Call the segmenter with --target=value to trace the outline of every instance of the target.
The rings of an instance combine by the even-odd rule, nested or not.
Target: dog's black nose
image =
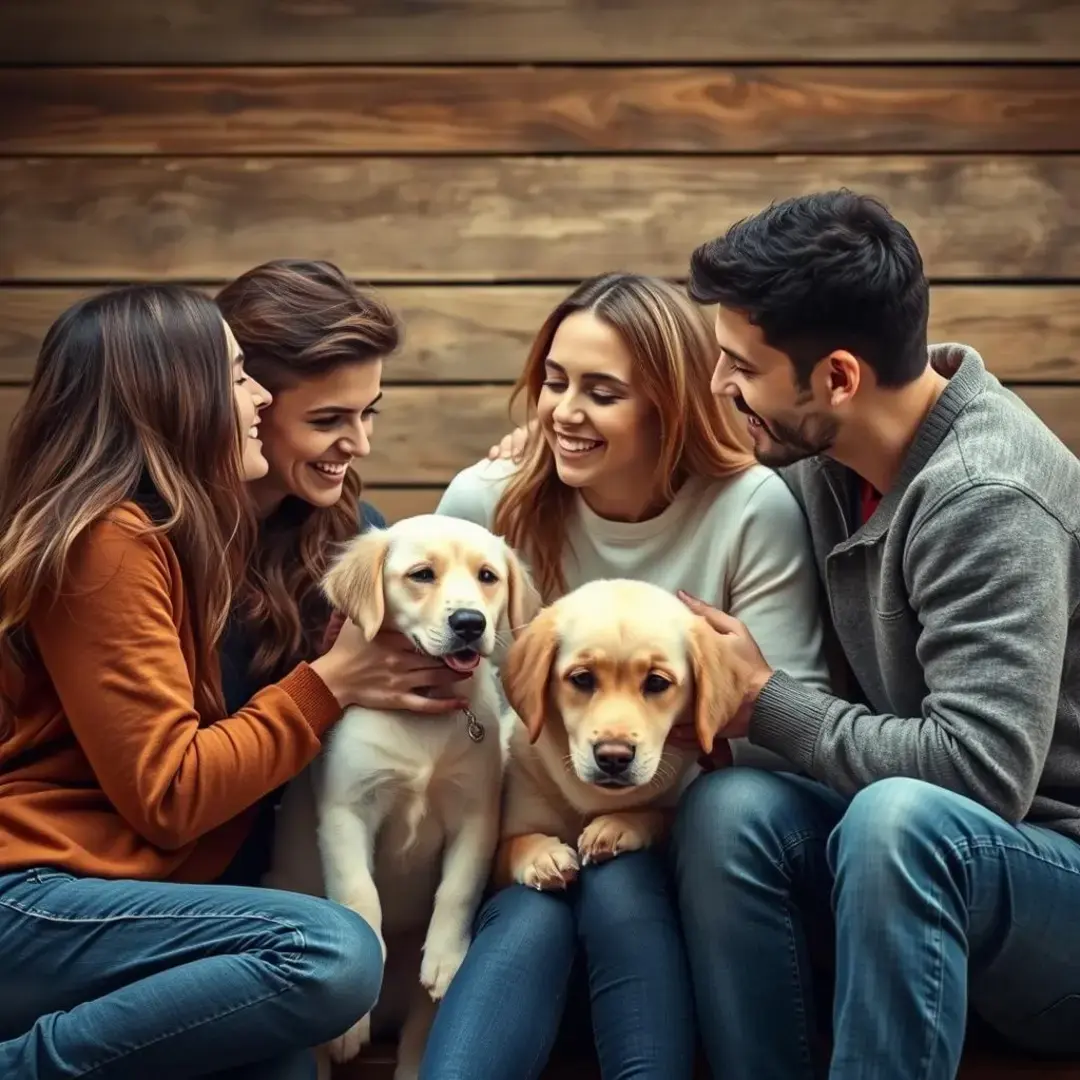
[[[486,628],[486,617],[481,611],[473,609],[460,609],[451,613],[448,618],[448,624],[450,628],[460,640],[466,643],[473,643],[482,636]]]
[[[636,750],[635,746],[627,742],[621,741],[606,741],[595,744],[593,749],[594,759],[601,770],[611,776],[618,776],[625,772],[635,758]]]

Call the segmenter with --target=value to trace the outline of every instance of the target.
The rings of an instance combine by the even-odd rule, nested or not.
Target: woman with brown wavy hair
[[[338,1036],[373,1005],[383,966],[377,937],[360,917],[324,900],[219,884],[251,830],[254,805],[316,757],[322,736],[362,691],[355,673],[368,646],[348,624],[327,654],[292,668],[237,707],[225,706],[215,654],[231,606],[236,569],[246,555],[247,483],[267,474],[257,415],[270,395],[244,371],[242,355],[214,305],[198,293],[178,287],[136,286],[82,300],[59,317],[45,337],[26,402],[10,436],[0,489],[0,945],[0,1075],[39,1080],[59,1076],[311,1078],[315,1063],[306,1048]]]
[[[380,398],[383,363],[398,348],[401,332],[398,318],[376,293],[358,288],[332,263],[314,260],[284,259],[261,264],[234,280],[215,299],[244,353],[247,370],[274,394],[274,402],[262,414],[261,432],[269,471],[249,485],[259,527],[223,650],[223,675],[228,693],[239,700],[319,651],[331,615],[318,583],[340,545],[362,528],[386,524],[376,510],[360,500],[360,477],[350,465],[368,455]],[[418,695],[413,687],[450,685],[462,677],[439,662],[419,654],[401,634],[381,633],[365,655],[363,677],[367,689],[364,704],[435,714],[460,710],[461,702]]]
[[[614,272],[585,281],[554,309],[535,338],[515,392],[525,398],[531,423],[522,462],[483,461],[459,474],[446,491],[439,510],[492,527],[525,554],[546,600],[599,578],[634,578],[706,599],[748,624],[773,664],[818,687],[826,685],[815,568],[801,511],[781,478],[755,462],[737,427],[730,400],[716,401],[709,390],[716,352],[704,315],[678,288],[660,279]],[[595,1042],[605,1080],[628,1077],[673,1080],[692,1075],[694,1052],[693,1006],[687,962],[661,851],[622,853],[608,862],[580,867],[571,886],[549,894],[514,885],[493,895],[478,915],[475,938],[437,1013],[421,1072],[422,1080],[511,1080],[539,1076],[555,1039],[579,943],[588,982]],[[732,747],[736,762],[783,768],[789,764],[743,742]]]

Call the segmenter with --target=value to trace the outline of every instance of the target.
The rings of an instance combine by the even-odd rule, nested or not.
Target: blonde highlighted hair
[[[688,477],[722,479],[744,472],[755,460],[740,430],[730,400],[714,398],[709,387],[718,352],[704,314],[680,288],[659,278],[627,273],[608,273],[584,281],[548,316],[535,338],[510,401],[525,397],[529,419],[535,417],[553,337],[564,319],[577,312],[589,312],[616,331],[632,357],[634,386],[654,405],[658,420],[660,447],[654,478],[658,497],[669,502]],[[552,452],[538,426],[532,424],[521,466],[511,479],[496,508],[493,528],[528,559],[536,582],[547,603],[565,591],[562,563],[573,490],[559,481]]]

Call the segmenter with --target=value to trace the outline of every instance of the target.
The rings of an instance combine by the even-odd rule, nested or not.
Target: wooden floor
[[[965,1057],[957,1080],[1080,1080],[1080,1062],[1060,1062],[1037,1059],[995,1051],[977,1051]],[[392,1080],[394,1060],[392,1047],[374,1047],[359,1060],[335,1071],[333,1080]],[[601,1074],[593,1061],[571,1061],[553,1061],[544,1075],[544,1080],[599,1080]],[[700,1080],[708,1080],[708,1071],[703,1065],[699,1071]]]

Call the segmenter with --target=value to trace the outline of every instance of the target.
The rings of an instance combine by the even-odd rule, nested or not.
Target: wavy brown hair
[[[275,395],[299,384],[305,378],[325,374],[344,364],[369,362],[387,357],[398,348],[401,332],[398,320],[381,298],[354,285],[339,268],[325,261],[275,260],[253,268],[223,289],[215,300],[244,352],[246,371]],[[315,655],[329,613],[318,586],[337,547],[358,532],[361,482],[352,468],[346,474],[342,497],[332,508],[319,508],[290,496],[262,523],[240,594],[240,616],[248,626],[261,628],[249,671],[253,676],[271,680],[285,674],[295,663]]]
[[[730,400],[714,398],[709,387],[718,352],[702,311],[679,288],[661,279],[629,273],[608,273],[586,280],[555,308],[537,333],[511,399],[525,395],[529,418],[535,417],[551,344],[560,323],[572,313],[588,311],[617,331],[633,359],[635,384],[658,412],[660,448],[654,476],[659,497],[670,501],[687,477],[725,478],[743,472],[755,461],[738,427]],[[495,510],[494,529],[527,557],[540,592],[548,603],[565,590],[562,562],[573,491],[559,480],[553,455],[540,429],[532,424],[521,467],[514,473]]]
[[[241,467],[239,428],[232,383],[232,367],[221,314],[209,299],[192,290],[174,286],[140,285],[109,291],[76,303],[57,318],[44,338],[26,400],[11,429],[0,482],[0,663],[6,671],[23,669],[34,646],[26,624],[35,605],[59,593],[73,548],[86,531],[125,501],[137,502],[152,520],[147,530],[167,534],[181,567],[195,639],[199,677],[194,704],[205,717],[225,714],[214,653],[230,609],[233,577],[243,553],[248,517]],[[10,696],[2,704],[7,719],[18,702]]]

